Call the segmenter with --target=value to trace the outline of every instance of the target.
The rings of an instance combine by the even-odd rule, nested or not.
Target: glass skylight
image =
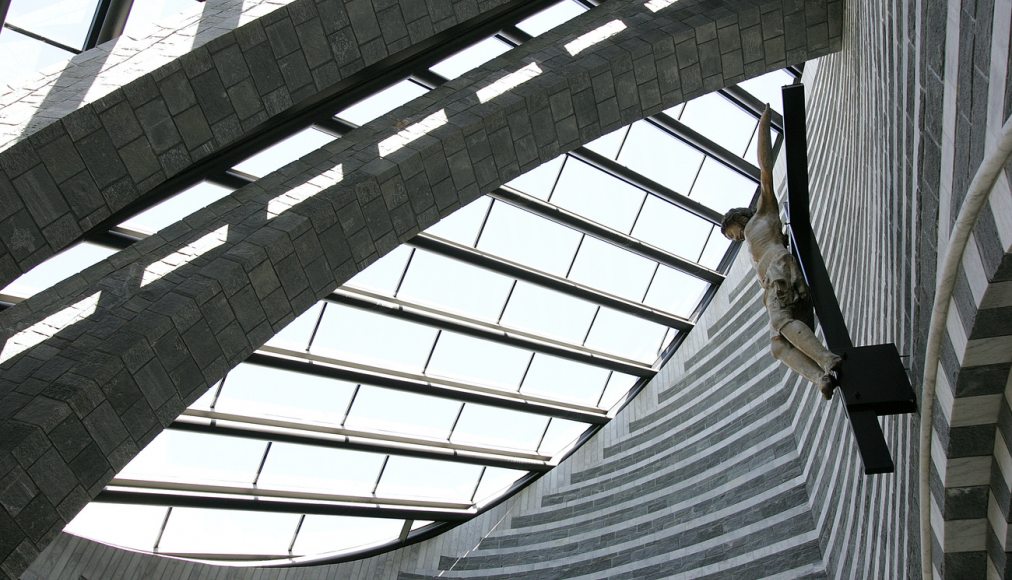
[[[334,497],[343,505],[472,513],[496,500],[519,479],[552,466],[637,385],[684,334],[626,308],[650,309],[691,320],[714,284],[592,233],[601,226],[679,258],[716,270],[730,245],[710,222],[645,189],[643,178],[717,211],[751,202],[757,184],[720,161],[722,157],[698,150],[662,123],[644,120],[601,137],[585,148],[642,176],[632,180],[586,153],[564,154],[506,185],[564,211],[575,223],[537,212],[510,198],[483,196],[430,228],[425,235],[476,250],[477,258],[461,259],[405,243],[353,278],[331,299],[309,309],[269,341],[255,358],[234,368],[150,444],[118,476],[108,490],[166,493],[165,506],[91,503],[66,530],[124,547],[205,560],[313,559],[398,542],[403,530],[425,531],[435,516],[361,517],[357,511],[335,516]],[[664,112],[736,155],[753,159],[756,118],[719,94],[712,94]],[[219,174],[123,221],[120,227],[139,236],[154,233],[228,194]],[[331,133],[308,126],[233,165],[234,178],[264,176],[335,139]],[[2,293],[23,298],[112,253],[112,249],[84,242],[29,273]],[[427,92],[421,83],[403,79],[353,103],[334,103],[335,118],[362,125]],[[505,33],[445,56],[429,70],[450,80],[512,48]],[[563,0],[515,24],[522,32],[538,35],[585,11],[581,3]],[[287,502],[291,514],[195,506],[193,497]],[[136,5],[127,30],[181,8],[193,9],[189,0],[161,0]],[[750,82],[766,101],[790,75],[775,73]],[[506,273],[471,263],[486,258],[524,271]],[[0,44],[17,38],[5,28]]]

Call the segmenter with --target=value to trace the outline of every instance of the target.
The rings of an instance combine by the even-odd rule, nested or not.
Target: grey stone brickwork
[[[178,28],[158,28],[151,37],[113,41],[74,58],[68,66],[0,96],[0,230],[10,233],[0,238],[0,287],[77,240],[90,229],[193,165],[268,128],[283,116],[333,94],[341,84],[379,62],[416,51],[436,35],[459,26],[468,27],[492,11],[522,4],[514,0],[440,0],[402,3],[359,0],[224,0],[206,3],[203,14]]]
[[[0,379],[0,454],[6,487],[3,491],[4,573],[17,576],[59,533],[63,526],[129,459],[207,387],[305,309],[380,256],[465,203],[541,163],[630,122],[707,92],[786,65],[789,57],[804,61],[838,48],[841,37],[832,17],[841,5],[760,0],[684,0],[654,14],[638,2],[614,0],[379,119],[272,174],[72,278],[0,314],[4,341],[23,345],[35,340],[21,331],[86,300],[96,301],[95,311],[2,364]],[[543,73],[486,103],[478,102],[476,91],[534,61]],[[572,55],[562,45],[619,18],[627,28]],[[417,138],[394,152],[377,154],[403,127]],[[448,120],[423,135],[416,125],[440,111]],[[154,263],[163,276],[150,283],[146,275]],[[295,18],[279,9],[264,18]],[[281,199],[289,206],[280,216],[273,203]],[[741,35],[762,38],[762,42],[741,43]],[[207,72],[220,65],[203,60]],[[767,517],[755,529],[772,525]]]

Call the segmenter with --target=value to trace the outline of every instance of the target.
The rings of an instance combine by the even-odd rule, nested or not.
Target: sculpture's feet
[[[832,375],[828,374],[823,375],[816,384],[825,400],[831,400],[833,395],[834,390],[837,386],[835,378]]]
[[[843,359],[839,356],[832,353],[824,362],[822,369],[827,375],[836,371],[842,366]]]

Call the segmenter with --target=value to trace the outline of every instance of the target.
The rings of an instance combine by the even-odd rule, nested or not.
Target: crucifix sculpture
[[[759,128],[760,197],[755,212],[747,208],[732,209],[725,218],[721,229],[728,238],[746,242],[764,292],[764,301],[769,312],[774,356],[816,384],[826,399],[839,387],[866,474],[891,473],[894,467],[878,418],[883,415],[913,413],[917,409],[914,393],[895,345],[891,343],[854,347],[810,222],[804,87],[799,83],[783,87],[783,126],[787,172],[788,206],[788,226],[784,234],[773,189],[772,172],[773,161],[769,133],[771,112],[768,107],[762,116]],[[812,306],[826,341],[826,347],[813,333]]]
[[[817,386],[826,400],[831,399],[836,383],[835,371],[841,366],[842,358],[829,351],[814,334],[814,312],[807,285],[798,264],[788,248],[773,186],[773,157],[770,139],[770,109],[768,104],[759,121],[758,134],[758,159],[761,178],[759,200],[755,212],[749,208],[735,208],[728,211],[722,220],[721,231],[725,237],[746,244],[764,293],[763,298],[769,317],[771,332],[771,349],[773,356]]]

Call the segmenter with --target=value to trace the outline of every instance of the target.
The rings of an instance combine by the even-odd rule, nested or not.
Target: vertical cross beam
[[[894,471],[894,465],[877,419],[877,415],[897,411],[892,399],[899,398],[901,404],[906,398],[902,390],[902,384],[897,387],[877,381],[871,389],[867,385],[868,376],[860,371],[881,367],[893,371],[899,357],[892,345],[854,348],[811,225],[809,209],[809,194],[804,86],[800,83],[782,87],[787,171],[789,233],[793,251],[807,282],[818,319],[829,349],[843,357],[844,361],[839,373],[840,387],[845,399],[849,419],[867,474],[890,473]],[[912,392],[900,365],[901,377],[912,400]],[[899,412],[910,412],[905,406],[901,405]],[[894,371],[886,375],[896,380]],[[892,352],[885,352],[884,347],[890,347]]]

